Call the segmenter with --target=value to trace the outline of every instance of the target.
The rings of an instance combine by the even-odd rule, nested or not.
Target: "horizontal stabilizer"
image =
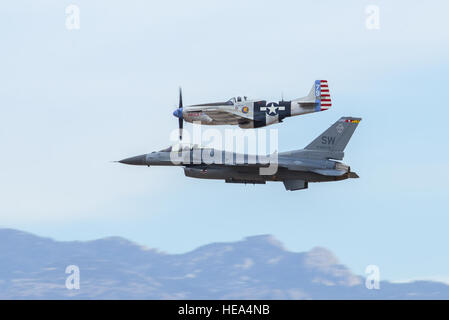
[[[349,172],[349,178],[359,178],[358,174],[354,172]]]
[[[311,171],[322,175],[329,176],[341,176],[347,172],[342,170],[328,169],[316,169]]]
[[[327,80],[316,80],[309,93],[306,97],[300,98],[293,101],[298,101],[301,105],[305,106],[309,105],[315,109],[315,111],[323,111],[329,109],[332,105],[331,100],[330,93]]]

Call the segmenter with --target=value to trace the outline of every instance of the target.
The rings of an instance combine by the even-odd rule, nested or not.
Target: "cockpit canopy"
[[[247,101],[247,97],[245,96],[243,96],[243,98],[240,96],[236,97],[234,97],[228,100],[228,102],[232,102],[233,104],[244,101]]]
[[[173,152],[188,151],[201,148],[198,144],[184,143],[177,143],[173,145],[159,151],[160,152]]]

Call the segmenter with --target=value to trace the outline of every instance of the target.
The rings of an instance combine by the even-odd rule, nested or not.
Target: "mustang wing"
[[[237,122],[241,121],[252,120],[248,115],[240,112],[235,112],[234,110],[212,109],[207,109],[202,112],[214,120],[219,122],[233,120]]]
[[[244,113],[239,109],[221,108],[206,106],[197,105],[199,106],[193,106],[189,107],[188,112],[201,112],[205,114],[215,121],[220,122],[234,122],[236,123],[245,122],[253,119],[248,113]]]

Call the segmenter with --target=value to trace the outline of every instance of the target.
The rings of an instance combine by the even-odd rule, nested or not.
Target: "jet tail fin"
[[[298,102],[302,105],[311,105],[314,107],[314,111],[323,111],[329,109],[332,105],[331,100],[330,93],[327,80],[315,80],[315,81],[308,95],[305,97],[294,100],[294,101]]]
[[[362,119],[361,118],[347,117],[342,117],[330,127],[308,145],[304,148],[307,150],[322,151],[326,151],[334,153],[337,152],[343,152],[359,123]]]

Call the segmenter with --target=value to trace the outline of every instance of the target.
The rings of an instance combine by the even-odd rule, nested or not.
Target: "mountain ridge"
[[[349,299],[408,299],[412,298],[431,299],[449,299],[449,285],[430,281],[418,281],[407,283],[380,282],[380,290],[370,290],[365,287],[365,278],[355,274],[348,268],[327,248],[315,247],[305,252],[288,251],[273,235],[253,235],[236,242],[214,242],[180,254],[171,254],[147,247],[120,237],[109,237],[86,241],[59,241],[8,228],[0,228],[0,299],[7,299]],[[77,265],[80,271],[80,290],[69,290],[64,286],[68,275],[65,271],[68,265]]]

